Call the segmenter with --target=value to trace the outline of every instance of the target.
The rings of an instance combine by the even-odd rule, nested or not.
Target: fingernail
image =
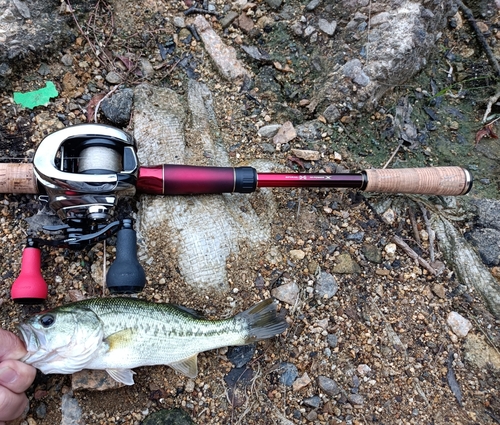
[[[18,377],[18,373],[13,369],[9,367],[4,367],[0,368],[0,383],[5,384],[10,384],[14,382]]]

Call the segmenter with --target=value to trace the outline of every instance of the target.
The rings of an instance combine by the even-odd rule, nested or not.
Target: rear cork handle
[[[366,178],[366,187],[363,189],[368,192],[417,194],[432,195],[454,196],[467,194],[472,186],[472,177],[468,171],[460,167],[454,166],[449,167],[406,168],[402,169],[369,169],[364,171]]]
[[[0,193],[9,193],[16,194],[20,193],[31,194],[36,194],[39,192],[36,178],[34,174],[34,169],[32,164],[24,163],[0,163]]]

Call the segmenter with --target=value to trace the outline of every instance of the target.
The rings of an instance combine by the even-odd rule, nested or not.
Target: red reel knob
[[[34,304],[43,303],[48,295],[48,287],[41,273],[41,252],[39,248],[31,247],[26,247],[23,252],[21,264],[21,270],[20,274],[13,284],[11,290],[11,297],[16,303],[27,304]]]

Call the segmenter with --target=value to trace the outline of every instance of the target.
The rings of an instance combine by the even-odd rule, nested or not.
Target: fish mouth
[[[16,326],[16,328],[20,335],[19,336],[25,345],[26,346],[27,346],[30,338],[29,335],[31,334],[29,326],[24,324],[20,324]]]
[[[34,329],[28,324],[22,324],[15,326],[20,334],[20,338],[24,344],[28,353],[23,357],[22,362],[28,358],[41,347],[42,347],[46,339],[44,334]]]

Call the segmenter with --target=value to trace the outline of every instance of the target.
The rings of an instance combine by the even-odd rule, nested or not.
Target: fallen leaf
[[[87,122],[93,122],[96,108],[100,101],[104,98],[105,94],[100,93],[92,97],[87,106]]]
[[[498,137],[495,133],[493,129],[493,123],[492,123],[485,125],[482,129],[477,132],[475,138],[475,145],[477,145],[481,139],[485,137],[497,139]]]
[[[126,56],[120,55],[115,56],[125,65],[127,71],[131,71],[137,68],[137,63],[136,63]]]
[[[302,168],[305,169],[303,161],[298,158],[294,156],[288,156],[288,161],[289,161],[296,164]]]
[[[457,401],[460,406],[462,406],[462,393],[459,385],[456,378],[453,368],[453,364],[454,354],[451,350],[448,359],[448,367],[447,378],[448,384]]]

